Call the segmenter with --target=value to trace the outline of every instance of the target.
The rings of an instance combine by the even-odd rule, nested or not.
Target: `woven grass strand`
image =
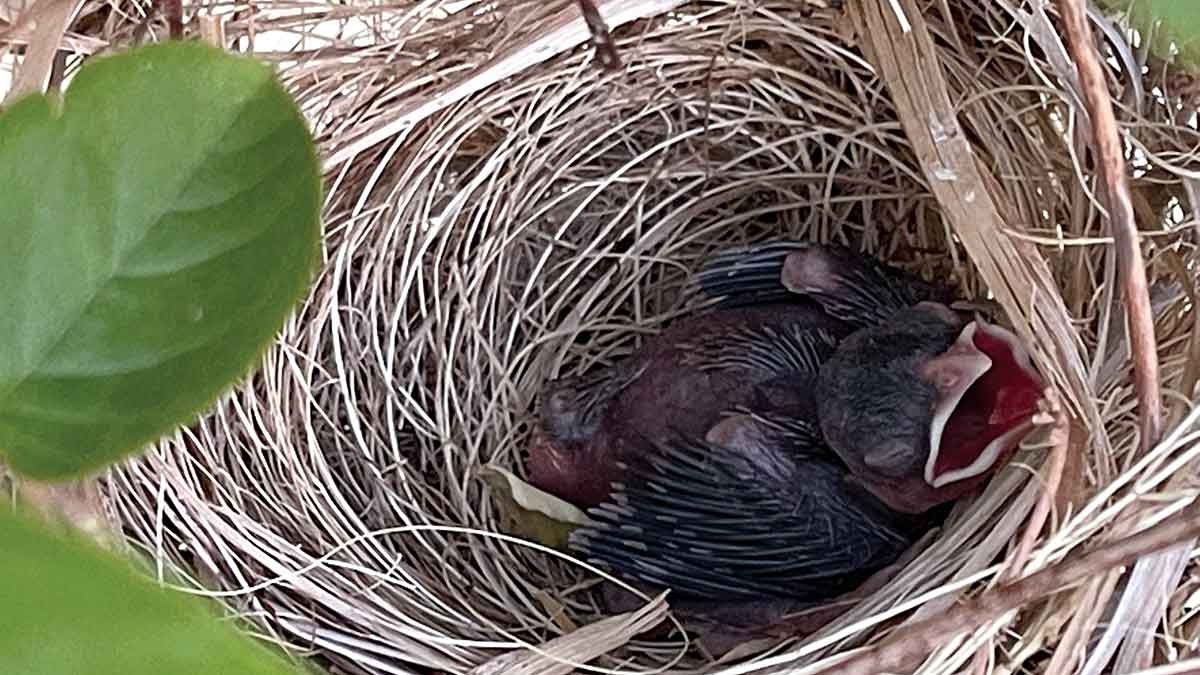
[[[1048,527],[1020,572],[1030,574],[1085,544],[1171,516],[1195,485],[1176,479],[1197,465],[1195,417],[1177,415],[1159,443],[1142,455],[1122,308],[1115,298],[1115,265],[1099,215],[1086,120],[1072,65],[1046,3],[1018,0],[919,3],[963,136],[996,181],[987,188],[1009,207],[1005,232],[988,240],[988,262],[973,258],[948,224],[891,98],[842,12],[789,0],[599,3],[625,67],[616,74],[597,67],[574,2],[404,0],[386,5],[234,1],[184,6],[185,14],[218,17],[230,46],[272,61],[307,115],[327,161],[324,264],[310,296],[267,355],[261,370],[196,423],[104,477],[106,504],[129,546],[149,557],[164,581],[218,596],[265,639],[289,645],[333,672],[372,675],[437,671],[461,674],[529,644],[577,652],[554,639],[606,619],[592,596],[594,573],[509,540],[472,533],[495,530],[494,509],[474,471],[486,461],[518,469],[536,392],[545,380],[613,361],[691,305],[684,281],[704,256],[720,248],[776,236],[846,242],[936,279],[951,279],[982,301],[999,278],[1009,290],[1056,294],[1068,318],[1052,324],[1043,297],[1015,298],[1034,313],[1009,316],[1076,415],[1080,450],[1068,458]],[[1119,98],[1115,114],[1134,157],[1131,189],[1146,256],[1165,399],[1191,405],[1189,354],[1194,349],[1198,167],[1195,79],[1137,48],[1121,28],[1097,15],[1111,55],[1106,75]],[[1039,496],[1043,438],[1032,437],[1025,452],[976,499],[960,506],[934,543],[886,588],[810,639],[745,650],[740,661],[716,663],[679,642],[633,639],[589,663],[593,668],[701,673],[810,672],[844,649],[870,643],[893,617],[920,619],[951,608],[957,595],[997,582]],[[1086,643],[1103,613],[1082,589],[1047,598],[940,647],[918,670],[924,674],[957,672],[978,657],[984,673],[1043,672]],[[168,25],[143,2],[85,3],[61,39],[68,78],[82,56],[163,36]],[[1200,581],[1189,565],[1156,630],[1155,649],[1174,658],[1194,658]],[[0,63],[10,63],[31,38],[28,27],[0,14]]]

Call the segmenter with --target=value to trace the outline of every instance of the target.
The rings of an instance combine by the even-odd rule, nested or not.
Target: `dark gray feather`
[[[795,301],[798,297],[782,285],[781,276],[784,260],[792,252],[810,247],[810,243],[790,241],[773,241],[753,245],[728,249],[715,254],[708,259],[694,278],[699,290],[709,298],[718,300],[718,307],[734,307],[784,301]]]
[[[702,442],[679,440],[651,450],[644,477],[621,486],[609,502],[590,510],[596,525],[576,532],[571,541],[572,548],[593,563],[633,580],[671,588],[680,595],[709,599],[741,599],[781,596],[815,601],[851,588],[873,571],[891,562],[912,541],[903,526],[844,482],[844,469],[823,449],[815,446],[815,430],[799,421],[759,418],[764,427],[763,439],[789,442],[755,449],[758,453],[775,455],[769,475],[755,469],[760,459],[751,461],[737,451]]]
[[[686,352],[685,362],[696,366],[703,370],[731,370],[759,381],[792,375],[814,375],[819,372],[820,365],[832,354],[836,343],[836,338],[825,330],[808,328],[795,322],[778,329],[768,325],[747,327],[717,335],[702,341],[681,345]]]

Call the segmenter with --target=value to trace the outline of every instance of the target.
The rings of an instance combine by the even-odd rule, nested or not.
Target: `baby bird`
[[[571,535],[572,551],[643,586],[672,588],[673,597],[725,616],[725,623],[768,623],[782,611],[797,611],[854,591],[873,574],[893,563],[942,515],[940,506],[976,490],[1005,462],[1031,427],[1043,385],[1020,342],[1007,330],[951,310],[952,292],[840,247],[778,241],[715,255],[696,278],[702,291],[717,302],[709,311],[678,321],[626,359],[594,374],[554,382],[543,394],[527,470],[534,485],[589,510],[595,523]]]

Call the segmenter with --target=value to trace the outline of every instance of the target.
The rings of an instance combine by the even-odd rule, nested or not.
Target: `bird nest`
[[[1131,42],[1131,33],[1093,12],[1133,176],[1131,190],[1146,262],[1167,427],[1161,443],[1136,400],[1129,336],[1145,328],[1125,311],[1146,298],[1123,300],[1120,248],[1112,242],[1082,89],[1056,14],[1032,0],[853,0],[844,9],[793,0],[624,0],[599,3],[623,64],[615,71],[598,65],[576,3],[429,1],[382,6],[266,1],[200,9],[205,36],[274,61],[311,122],[326,162],[325,261],[309,296],[254,374],[202,419],[105,477],[107,503],[131,545],[156,560],[163,574],[221,598],[260,633],[339,673],[479,672],[562,673],[585,661],[589,672],[789,673],[946,611],[967,596],[1165,519],[1181,507],[1196,449],[1188,403],[1195,380],[1196,205],[1200,199],[1194,81]],[[719,660],[678,638],[648,639],[641,631],[663,616],[662,598],[629,615],[606,617],[595,592],[598,571],[502,534],[482,465],[521,471],[537,393],[547,380],[617,360],[696,302],[685,290],[689,275],[716,249],[776,238],[842,242],[934,279],[953,281],[966,296],[1001,308],[1062,402],[1057,423],[1044,427],[978,497],[962,502],[923,552],[889,584],[814,635],[745,645]],[[1195,584],[1185,548],[1142,561],[1125,576],[1094,569],[1078,584],[966,626],[958,637],[915,638],[926,672],[1054,672],[1103,666],[1114,653],[1127,665],[1190,654],[1195,642]],[[140,5],[88,4],[63,44],[82,53],[146,38],[163,26]]]

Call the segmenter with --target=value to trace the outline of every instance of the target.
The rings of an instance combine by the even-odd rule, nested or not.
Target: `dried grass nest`
[[[1173,515],[1191,494],[1197,419],[1188,405],[1196,375],[1193,303],[1200,182],[1195,81],[1133,44],[1129,32],[1093,12],[1134,171],[1132,186],[1149,273],[1167,421],[1165,440],[1144,451],[1136,408],[1125,320],[1075,72],[1052,10],[1036,0],[855,0],[842,10],[793,0],[612,0],[600,3],[625,64],[618,72],[598,68],[574,2],[431,0],[380,5],[269,1],[194,6],[209,34],[274,61],[311,121],[327,163],[325,263],[306,303],[284,330],[261,370],[201,421],[105,477],[107,503],[130,544],[251,620],[259,632],[338,673],[568,672],[570,662],[592,660],[584,672],[792,673],[907,621],[948,611],[959,597]],[[488,461],[519,471],[535,394],[546,380],[615,359],[695,302],[683,289],[690,270],[715,249],[776,237],[845,242],[998,303],[1030,346],[1073,421],[1067,448],[1050,467],[1047,434],[1037,435],[980,498],[961,505],[935,542],[889,586],[814,637],[745,649],[721,664],[681,642],[646,641],[633,635],[662,605],[600,624],[592,571],[497,535],[493,503],[476,472]],[[1198,577],[1185,548],[1139,563],[1130,576],[1099,574],[945,643],[924,662],[921,673],[1099,672],[1114,650],[1125,673],[1152,642],[1159,659],[1182,659],[1196,651]],[[83,54],[155,36],[164,25],[141,4],[87,3],[62,44]]]

